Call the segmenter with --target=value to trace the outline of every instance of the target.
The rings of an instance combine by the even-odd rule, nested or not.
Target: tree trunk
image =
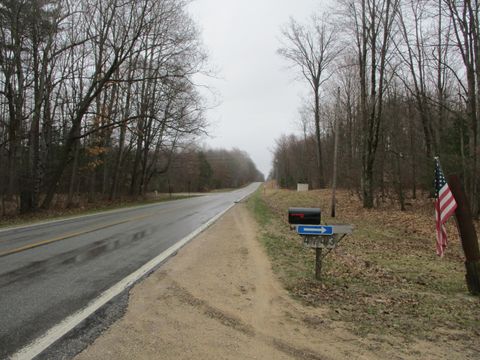
[[[74,152],[74,158],[72,168],[72,170],[69,182],[69,188],[66,205],[68,207],[72,207],[73,205],[73,201],[75,185],[77,179],[78,161],[80,144],[78,140],[74,147],[75,147]]]
[[[367,165],[364,167],[362,177],[363,202],[363,208],[374,208],[374,195],[373,172],[373,166],[370,165],[370,161],[368,161]]]
[[[315,90],[315,128],[316,134],[317,156],[318,184],[319,188],[325,188],[325,183],[323,171],[322,152],[321,145],[320,122],[320,113],[319,94],[319,90],[317,87]]]
[[[396,182],[396,186],[400,204],[401,210],[401,211],[405,211],[406,210],[405,205],[405,199],[402,180],[402,172],[400,164],[400,156],[399,154],[395,154],[395,162]]]

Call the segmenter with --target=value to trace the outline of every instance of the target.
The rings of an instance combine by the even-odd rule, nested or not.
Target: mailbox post
[[[323,259],[322,252],[323,249],[330,251],[335,248],[340,240],[347,235],[352,233],[353,229],[353,225],[320,225],[321,219],[321,212],[319,208],[289,208],[288,218],[289,220],[289,224],[294,228],[298,235],[302,236],[304,240],[304,245],[316,250],[315,278],[320,281],[321,277],[322,259]]]

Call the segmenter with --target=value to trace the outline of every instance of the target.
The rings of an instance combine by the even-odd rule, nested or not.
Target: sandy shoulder
[[[387,342],[380,345],[356,337],[344,330],[341,325],[327,320],[325,309],[305,307],[289,298],[273,274],[267,257],[258,241],[256,224],[244,204],[238,204],[215,224],[195,239],[159,270],[132,289],[127,313],[84,351],[76,359],[312,359],[374,359],[418,357],[418,346],[412,349],[412,353],[404,352],[400,354]],[[434,358],[443,358],[442,350],[422,345],[422,354]]]

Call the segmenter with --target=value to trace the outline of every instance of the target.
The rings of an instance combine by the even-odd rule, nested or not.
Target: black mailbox
[[[321,221],[321,212],[320,208],[288,208],[288,218],[289,224],[296,225],[319,225]]]

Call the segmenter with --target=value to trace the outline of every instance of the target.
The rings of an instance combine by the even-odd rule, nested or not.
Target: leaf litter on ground
[[[408,341],[416,338],[432,341],[458,341],[466,347],[475,348],[480,330],[480,301],[478,297],[470,296],[466,287],[464,257],[459,238],[453,219],[447,224],[449,243],[444,257],[439,259],[435,253],[435,226],[433,214],[433,201],[425,194],[417,199],[410,199],[407,211],[400,211],[396,205],[389,202],[381,203],[376,209],[364,209],[361,202],[356,195],[348,191],[338,191],[336,207],[337,218],[329,217],[331,190],[319,190],[304,192],[285,190],[266,189],[263,193],[259,192],[250,200],[250,208],[263,221],[261,238],[272,260],[273,269],[292,296],[309,305],[329,307],[331,320],[343,321],[351,331],[362,336],[376,336],[391,335]],[[322,224],[350,223],[355,227],[354,233],[346,238],[324,260],[321,282],[314,279],[314,251],[303,247],[302,239],[290,230],[287,220],[287,207],[318,207],[322,209]]]

